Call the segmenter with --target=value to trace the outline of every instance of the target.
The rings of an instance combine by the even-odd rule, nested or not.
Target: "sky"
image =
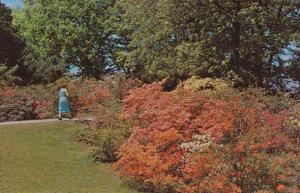
[[[22,6],[23,2],[22,4],[23,1],[21,0],[1,0],[1,2],[12,8],[16,8],[17,7]]]

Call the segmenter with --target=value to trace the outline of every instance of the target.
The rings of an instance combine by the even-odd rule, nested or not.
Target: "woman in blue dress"
[[[59,91],[59,117],[60,121],[62,118],[62,114],[69,114],[69,118],[71,118],[71,112],[68,101],[67,96],[68,98],[68,92],[66,88],[66,85],[64,85]]]

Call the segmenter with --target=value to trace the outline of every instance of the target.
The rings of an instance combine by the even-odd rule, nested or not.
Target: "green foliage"
[[[116,74],[114,75],[110,75],[105,77],[104,80],[104,84],[107,85],[111,93],[117,100],[121,101],[126,95],[129,90],[136,87],[142,86],[143,83],[137,79],[129,78],[125,78],[127,77],[123,74]]]
[[[290,109],[289,113],[288,118],[285,123],[286,127],[288,128],[287,130],[289,137],[293,139],[293,141],[297,143],[297,144],[299,148],[300,142],[300,106],[299,104]]]
[[[221,79],[204,78],[204,79],[199,78],[199,77],[194,76],[185,81],[184,84],[184,88],[194,90],[192,91],[210,90],[214,90],[229,89],[230,87],[229,83]]]
[[[271,77],[277,77],[282,75],[284,67],[281,62],[281,55],[292,39],[291,35],[299,30],[300,12],[291,1],[280,1],[276,0],[266,1],[249,1],[189,0],[180,1],[176,0],[159,0],[151,1],[119,0],[115,6],[111,18],[111,26],[124,40],[124,50],[118,52],[118,60],[127,71],[144,80],[151,81],[169,76],[181,79],[195,75],[202,77],[216,77],[232,81],[238,86],[255,85],[264,86],[264,80]]]
[[[116,153],[121,145],[127,140],[125,139],[127,139],[122,131],[115,128],[105,128],[98,131],[96,137],[97,145],[96,149],[94,153],[94,157],[95,161],[108,162],[113,162],[117,160],[119,158]]]
[[[11,10],[2,3],[0,3],[0,59],[0,77],[1,81],[15,82],[20,79],[16,77],[19,76],[21,77],[24,76],[19,69],[18,66],[19,61],[21,57],[22,51],[24,46],[23,43],[18,36],[16,32],[16,30],[13,26],[13,19],[12,15]]]
[[[95,120],[93,120],[89,128],[85,129],[85,131],[80,134],[78,139],[83,142],[90,145],[94,150],[93,156],[95,161],[108,162],[113,162],[118,160],[117,152],[119,148],[129,137],[131,133],[131,124],[123,119],[120,115],[121,111],[121,103],[115,98],[111,98],[113,99],[106,100],[104,104],[99,108],[97,108],[95,114],[94,113]]]
[[[285,110],[287,110],[292,107],[293,103],[294,104],[296,103],[286,95],[283,93],[268,94],[264,89],[260,88],[248,88],[246,91],[242,92],[242,96],[243,96],[245,101],[248,100],[249,100],[249,96],[253,96],[261,103],[265,105],[266,105],[267,108],[274,112],[279,112]]]
[[[37,56],[38,60],[44,63],[36,63],[30,64],[41,74],[57,77],[67,70],[65,68],[72,64],[81,68],[83,74],[97,78],[105,71],[105,67],[111,63],[108,58],[110,55],[110,34],[106,33],[104,29],[104,22],[107,17],[107,9],[110,5],[110,1],[103,0],[65,1],[57,0],[53,1],[45,0],[39,0],[32,6],[29,1],[25,2],[25,14],[23,19],[19,18],[19,23],[22,35],[28,45]]]
[[[229,82],[219,79],[206,78],[202,79],[198,77],[193,76],[185,81],[178,87],[182,86],[186,89],[190,89],[210,99],[212,98],[226,100],[234,96],[238,97],[242,97],[246,103],[250,101],[254,98],[261,104],[265,105],[265,107],[273,112],[277,113],[281,111],[288,110],[295,102],[286,94],[279,92],[273,93],[269,93],[265,90],[267,89],[251,87],[243,91],[239,92],[237,89],[233,88],[233,85]]]
[[[19,80],[21,79],[13,74],[17,71],[18,67],[17,65],[9,69],[8,68],[6,65],[0,64],[0,79],[3,85],[4,84],[12,84],[18,80]]]
[[[180,86],[183,86],[184,89],[189,89],[200,94],[208,99],[213,99],[211,98],[218,99],[227,100],[233,97],[233,96],[237,96],[240,94],[237,91],[230,82],[220,79],[205,78],[201,78],[194,76],[193,76],[182,83]]]

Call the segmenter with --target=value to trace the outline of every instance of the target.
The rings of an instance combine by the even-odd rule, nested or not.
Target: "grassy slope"
[[[135,191],[128,188],[116,177],[112,175],[109,165],[93,164],[89,158],[89,152],[81,145],[74,142],[74,135],[84,126],[76,125],[73,123],[61,123],[38,124],[11,126],[0,126],[0,193],[15,193],[19,192],[34,193],[127,193],[134,193]]]

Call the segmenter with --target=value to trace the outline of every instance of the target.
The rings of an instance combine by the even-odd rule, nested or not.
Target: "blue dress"
[[[69,113],[71,112],[70,109],[67,98],[66,93],[64,90],[65,89],[60,89],[59,94],[59,112],[64,113]]]

